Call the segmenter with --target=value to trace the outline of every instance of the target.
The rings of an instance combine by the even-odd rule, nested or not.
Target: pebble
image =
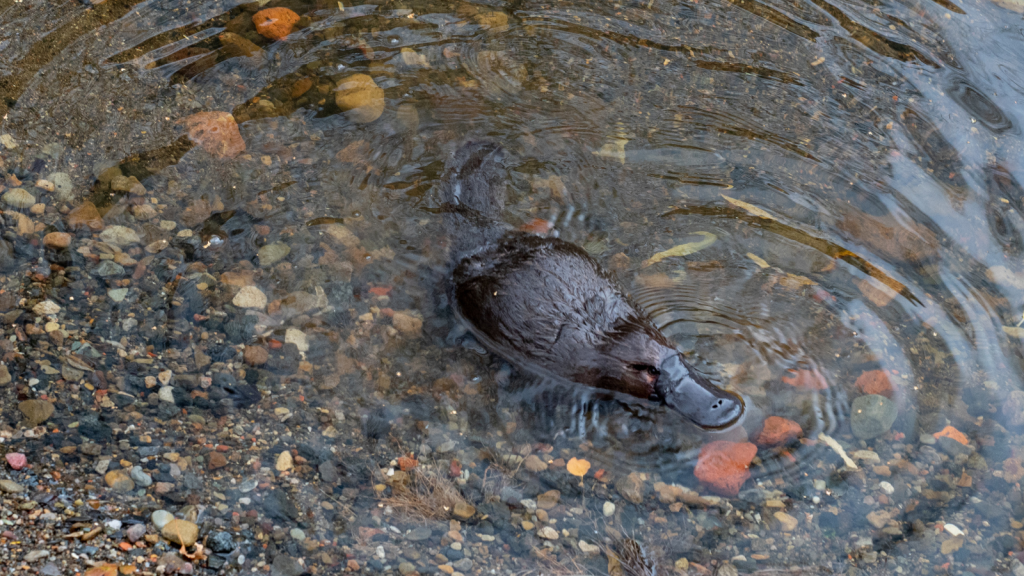
[[[174,387],[172,386],[163,386],[159,389],[158,396],[161,402],[173,404],[175,403],[174,393],[173,395]]]
[[[781,527],[784,532],[792,532],[797,528],[798,520],[794,517],[782,511],[778,511],[774,513],[775,519],[779,521]]]
[[[299,562],[299,561],[286,554],[279,554],[274,557],[274,563],[270,565],[270,576],[298,576],[306,571]]]
[[[856,398],[852,404],[851,413],[851,428],[854,435],[858,438],[864,440],[875,438],[889,431],[896,419],[898,410],[894,402],[883,396],[870,394]]]
[[[73,191],[72,181],[70,175],[64,172],[55,172],[48,175],[47,180],[53,183],[58,200],[62,202],[66,202],[71,199],[71,195]]]
[[[544,539],[553,540],[557,540],[559,536],[558,532],[550,526],[546,526],[537,531],[537,536]]]
[[[126,471],[122,469],[106,472],[104,479],[106,484],[114,490],[120,492],[127,492],[134,490],[135,486],[134,482]]]
[[[461,502],[456,503],[453,510],[453,516],[462,520],[467,520],[472,517],[476,512],[475,507],[465,502]]]
[[[260,289],[254,286],[246,286],[241,288],[232,300],[232,304],[240,308],[263,309],[267,306],[267,297]]]
[[[22,188],[14,188],[4,193],[2,199],[7,205],[17,209],[25,209],[29,208],[37,202],[34,196],[26,190]]]
[[[600,547],[596,545],[590,544],[583,540],[579,540],[578,545],[579,548],[584,554],[597,556],[599,554],[601,549]]]
[[[131,468],[130,475],[131,479],[135,482],[135,484],[141,487],[147,487],[152,485],[153,481],[151,476],[145,472],[143,470],[141,466],[135,466]]]
[[[113,301],[119,303],[124,301],[127,296],[128,292],[128,288],[117,288],[108,290],[108,297]]]
[[[385,107],[384,91],[374,81],[370,76],[363,74],[354,74],[340,81],[335,96],[335,102],[351,121],[359,124],[372,122],[381,116]]]
[[[147,529],[145,524],[134,524],[127,529],[126,534],[129,541],[133,544],[141,539],[145,536]]]
[[[197,541],[199,529],[197,525],[189,521],[180,519],[174,519],[164,525],[161,531],[161,535],[168,540],[176,544],[188,547],[193,545]]]
[[[93,270],[93,274],[100,277],[105,278],[124,276],[126,272],[124,267],[112,260],[102,260]]]
[[[407,540],[412,541],[420,541],[428,539],[432,534],[432,530],[427,527],[421,526],[412,530],[406,537]]]
[[[11,480],[4,479],[0,479],[0,491],[7,493],[19,493],[25,490],[23,486]]]
[[[270,267],[287,257],[291,250],[289,246],[281,242],[276,242],[264,246],[260,248],[257,254],[261,267]]]
[[[298,528],[293,528],[289,531],[289,535],[296,541],[301,542],[306,539],[306,535],[304,531]]]
[[[604,502],[602,510],[605,517],[611,517],[615,512],[616,508],[615,504],[609,501]]]
[[[56,315],[61,311],[61,307],[58,304],[51,300],[45,300],[32,307],[34,313],[40,316],[49,315]]]
[[[34,550],[25,554],[22,561],[30,563],[42,559],[49,557],[50,552],[46,550]]]
[[[27,458],[25,454],[16,452],[5,454],[6,461],[11,468],[15,470],[20,470],[26,466],[27,462]]]
[[[64,232],[52,232],[45,235],[43,239],[44,245],[49,248],[60,249],[66,248],[71,245],[72,238],[71,234]]]
[[[18,408],[30,426],[36,426],[48,420],[54,414],[54,405],[49,401],[37,399],[31,399],[19,403]]]
[[[544,462],[535,454],[530,454],[524,461],[524,465],[530,472],[541,472],[547,470],[548,465]]]
[[[541,509],[545,510],[549,510],[555,507],[559,502],[561,493],[557,490],[551,490],[541,494],[536,497],[537,506]]]
[[[152,513],[151,520],[157,529],[161,529],[171,521],[174,519],[173,514],[164,510],[157,510]]]
[[[134,230],[125,226],[113,225],[105,228],[100,234],[100,239],[107,243],[123,248],[135,244],[140,243],[140,237]]]
[[[280,472],[290,471],[293,467],[293,459],[291,453],[287,450],[280,452],[276,460],[275,469]]]

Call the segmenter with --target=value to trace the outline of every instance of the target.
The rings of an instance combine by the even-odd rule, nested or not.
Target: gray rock
[[[93,270],[93,274],[100,277],[108,277],[123,276],[126,272],[123,266],[111,260],[102,260]]]
[[[220,553],[229,553],[236,547],[232,535],[227,532],[215,532],[208,540],[208,545],[213,552]]]
[[[127,528],[126,535],[129,541],[133,544],[144,537],[147,531],[146,524],[135,524]]]
[[[152,513],[151,520],[156,527],[161,530],[172,520],[174,519],[173,514],[164,510],[157,510]]]
[[[117,288],[108,290],[108,296],[115,302],[122,302],[126,297],[128,293],[128,288]]]
[[[473,563],[472,559],[466,558],[457,561],[452,564],[455,569],[459,571],[464,573],[468,573],[472,569]]]
[[[299,576],[306,571],[297,560],[285,554],[282,553],[275,556],[270,572],[271,576]]]
[[[70,175],[64,172],[53,172],[46,178],[54,184],[56,197],[58,201],[65,202],[72,198],[73,187]]]
[[[29,208],[37,202],[34,196],[26,190],[22,188],[14,188],[3,194],[3,199],[4,203],[13,208],[20,209],[25,209]]]
[[[427,527],[422,526],[414,529],[406,536],[406,539],[410,541],[420,541],[425,540],[431,537],[432,533],[431,529]]]
[[[946,437],[939,437],[937,440],[937,444],[940,449],[951,457],[955,457],[959,455],[970,455],[973,450],[970,447],[963,444],[952,438]]]
[[[111,458],[104,458],[97,461],[96,465],[94,467],[94,471],[101,475],[105,474],[108,470],[111,462]]]
[[[137,486],[145,488],[152,485],[153,481],[151,476],[142,470],[141,466],[134,466],[130,472],[130,476]]]
[[[24,487],[16,482],[10,480],[4,479],[0,479],[0,491],[7,493],[19,493],[24,491],[26,489]]]
[[[46,550],[33,550],[25,554],[23,558],[24,561],[30,563],[48,557],[50,554],[50,552]]]
[[[505,504],[511,506],[519,506],[523,498],[523,494],[518,490],[512,487],[502,487],[499,494],[500,501]]]
[[[43,576],[61,576],[62,572],[60,568],[53,562],[49,562],[40,569],[39,573]]]
[[[318,467],[321,478],[325,483],[332,484],[337,484],[340,480],[340,476],[337,470],[337,467],[333,461],[323,461]]]
[[[854,400],[851,410],[851,426],[853,434],[858,438],[863,440],[875,438],[889,431],[896,419],[898,411],[895,403],[883,396],[871,394],[858,397]]]
[[[306,535],[304,531],[298,528],[292,528],[289,533],[292,538],[300,543],[306,539]]]
[[[286,244],[280,242],[276,242],[271,244],[266,245],[259,249],[258,254],[260,265],[262,267],[269,267],[287,257],[290,252],[290,247]]]
[[[140,237],[134,230],[125,226],[113,225],[105,228],[99,235],[104,242],[120,247],[125,247],[134,244],[140,243]]]
[[[416,571],[415,567],[412,563],[408,562],[401,562],[398,567],[399,572],[404,576],[412,573]]]

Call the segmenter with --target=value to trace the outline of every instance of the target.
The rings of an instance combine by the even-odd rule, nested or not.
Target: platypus
[[[468,141],[449,158],[440,188],[452,265],[448,294],[453,312],[484,347],[521,369],[582,386],[617,392],[664,404],[704,428],[723,428],[735,422],[743,414],[744,402],[736,395],[715,386],[693,368],[645,314],[584,249],[567,241],[518,231],[501,221],[508,179],[504,148],[490,141]]]

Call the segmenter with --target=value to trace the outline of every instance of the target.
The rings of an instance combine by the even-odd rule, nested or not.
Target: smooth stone
[[[145,524],[134,524],[127,529],[126,534],[129,541],[133,544],[141,539],[145,536],[147,529]]]
[[[299,576],[305,572],[303,566],[295,559],[283,553],[280,553],[275,556],[270,572],[271,576]]]
[[[164,510],[157,510],[152,513],[151,520],[157,529],[161,529],[171,521],[174,519],[173,514]]]
[[[289,531],[289,535],[296,541],[301,542],[306,539],[306,535],[304,531],[298,528],[293,528]]]
[[[24,554],[23,561],[30,563],[47,557],[51,554],[48,550],[34,550]]]
[[[117,288],[108,290],[108,297],[115,302],[121,303],[126,297],[128,293],[128,288]]]
[[[61,311],[61,307],[56,303],[51,300],[45,300],[35,305],[32,309],[34,313],[41,316],[48,315],[53,315],[57,314]]]
[[[29,208],[35,204],[36,200],[34,196],[26,190],[22,188],[14,188],[3,194],[3,200],[7,205],[17,209],[25,209]]]
[[[52,232],[45,235],[43,239],[44,246],[49,248],[60,249],[66,248],[70,245],[73,238],[71,234],[64,232]]]
[[[53,172],[46,179],[53,183],[58,200],[64,202],[70,200],[73,190],[72,180],[69,174],[62,172]]]
[[[114,490],[120,492],[128,492],[135,489],[134,482],[126,471],[122,469],[106,472],[104,479],[108,486]]]
[[[5,455],[5,460],[12,469],[16,470],[20,470],[27,465],[27,458],[25,454],[16,452],[12,452]]]
[[[420,541],[428,539],[432,534],[432,530],[427,527],[422,526],[414,529],[406,536],[406,539],[410,541]]]
[[[106,243],[121,247],[129,246],[130,245],[140,243],[140,237],[134,230],[125,226],[113,225],[105,228],[99,235],[100,239]]]
[[[281,242],[275,242],[261,247],[257,253],[261,267],[270,267],[287,257],[291,250],[290,246]]]
[[[173,519],[164,526],[161,530],[161,535],[168,540],[176,544],[188,547],[193,545],[197,540],[199,531],[199,527],[195,524],[189,521],[180,519]]]
[[[243,286],[232,300],[232,304],[240,308],[261,309],[265,308],[267,304],[267,297],[260,289],[254,286]]]
[[[854,400],[851,410],[851,428],[854,435],[858,438],[864,440],[878,437],[890,430],[898,415],[898,410],[895,403],[884,396],[871,394],[858,397]]]
[[[25,491],[25,488],[21,485],[11,480],[4,479],[0,479],[0,491],[7,493],[19,493]]]
[[[28,424],[33,427],[38,425],[48,420],[54,414],[54,405],[49,401],[37,399],[31,399],[19,403],[18,407]]]
[[[275,470],[282,472],[291,470],[293,467],[293,459],[289,451],[285,450],[280,453],[276,461],[275,466]]]
[[[344,111],[349,120],[356,123],[369,123],[380,117],[385,107],[385,97],[383,89],[378,86],[370,76],[363,74],[354,74],[340,81],[335,96],[337,106]]]
[[[161,402],[173,404],[175,403],[174,393],[173,395],[174,387],[172,386],[163,386],[159,389],[158,396]]]
[[[105,278],[119,276],[124,276],[126,272],[123,266],[111,260],[103,260],[93,269],[93,273],[97,276]]]
[[[147,487],[152,485],[153,481],[151,476],[145,472],[143,470],[141,466],[135,466],[131,468],[130,475],[131,479],[135,482],[135,484],[141,487]]]

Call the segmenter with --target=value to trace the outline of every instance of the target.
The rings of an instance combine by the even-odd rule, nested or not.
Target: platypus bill
[[[715,386],[685,361],[682,355],[653,324],[648,316],[636,307],[597,262],[579,246],[554,238],[546,238],[515,230],[500,221],[506,191],[507,175],[502,147],[492,142],[466,142],[447,163],[441,196],[446,205],[445,221],[454,265],[448,294],[455,314],[485,347],[522,369],[595,388],[619,392],[665,404],[703,428],[723,428],[735,423],[744,411],[743,401],[736,395]]]

